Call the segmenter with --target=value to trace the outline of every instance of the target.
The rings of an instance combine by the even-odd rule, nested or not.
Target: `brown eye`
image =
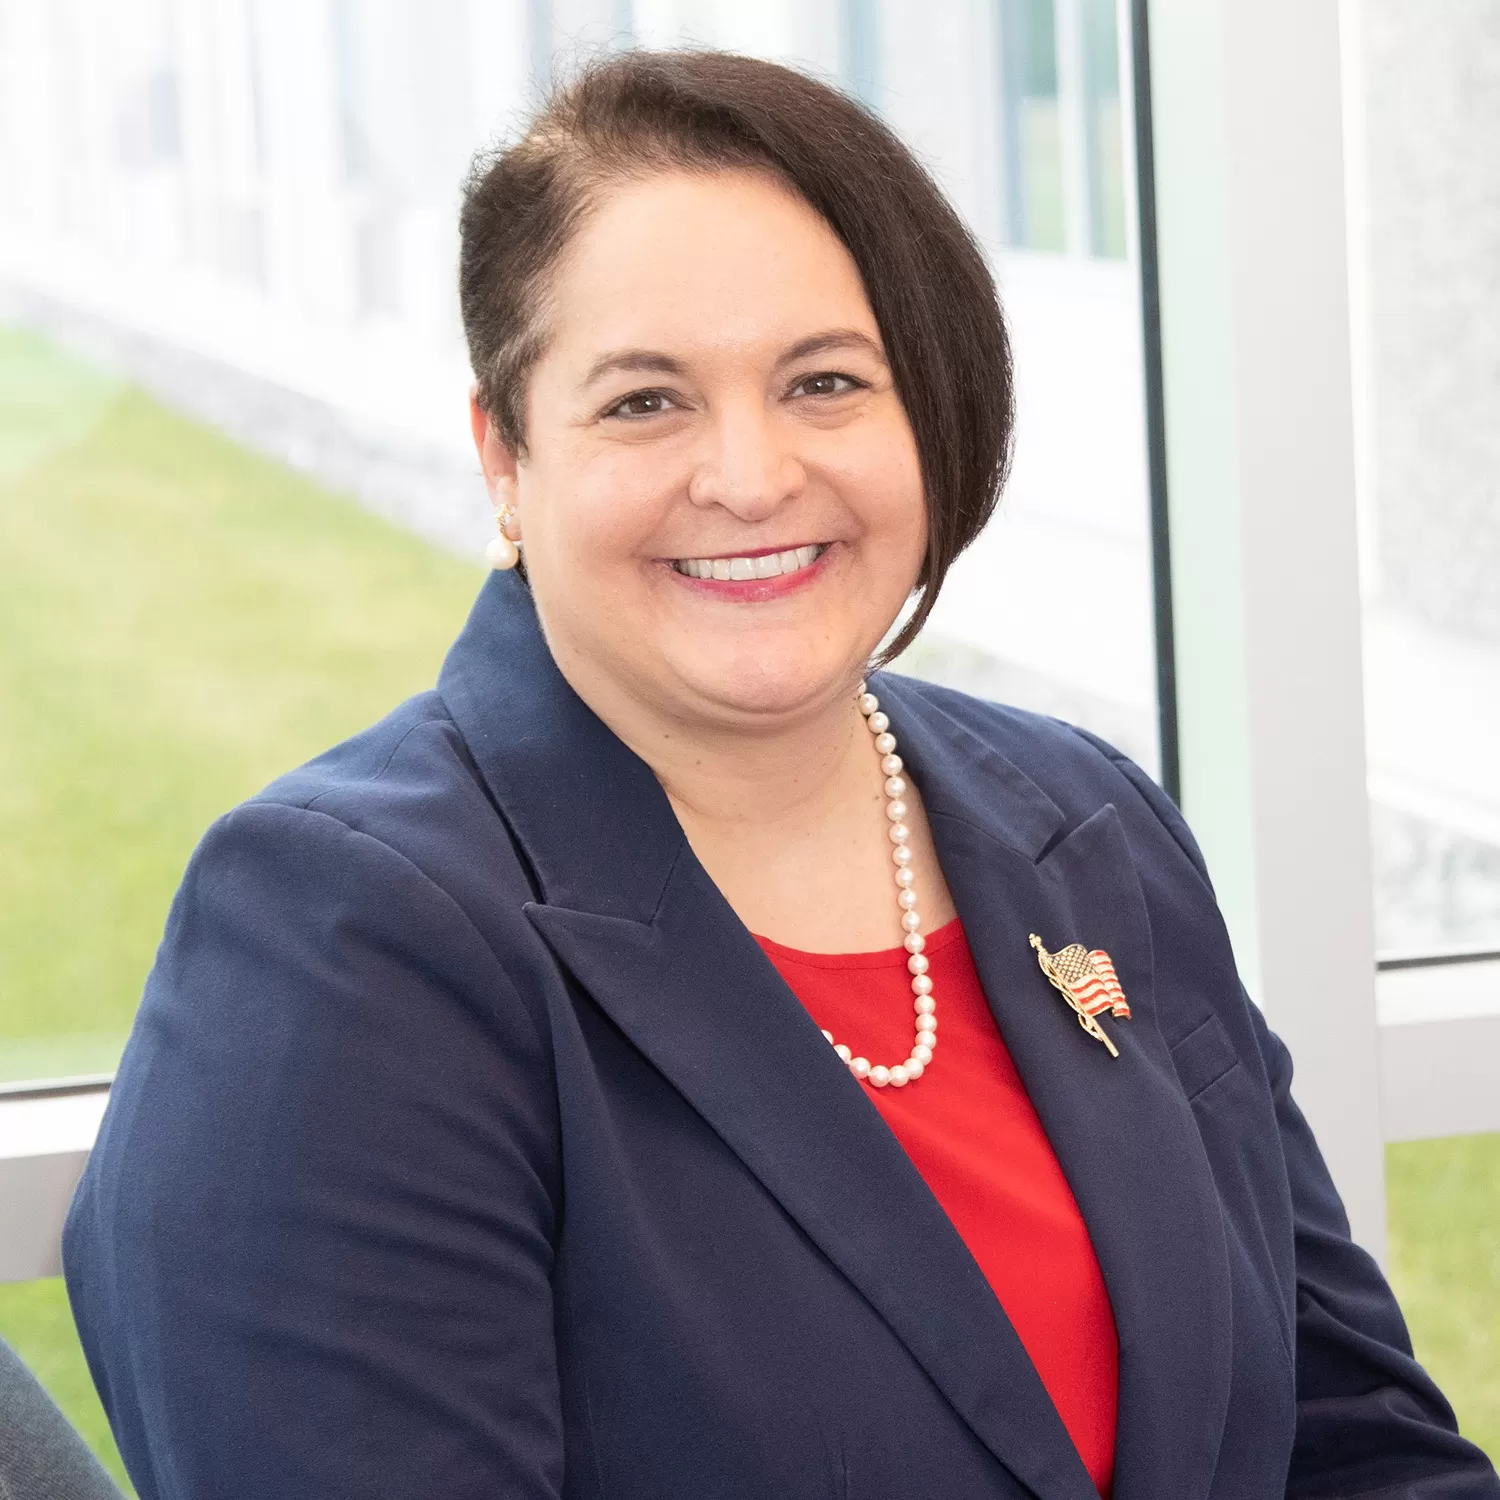
[[[861,383],[848,376],[834,372],[825,372],[806,377],[794,388],[798,393],[819,397],[835,396],[860,387]]]
[[[606,415],[633,418],[646,417],[662,413],[668,409],[669,400],[665,393],[660,391],[643,391],[628,394],[609,409]]]

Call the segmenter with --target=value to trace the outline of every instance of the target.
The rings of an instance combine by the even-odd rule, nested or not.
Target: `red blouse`
[[[956,918],[929,937],[927,947],[941,1040],[925,1077],[900,1089],[866,1087],[869,1096],[956,1227],[1016,1329],[1101,1495],[1108,1497],[1113,1473],[1118,1377],[1118,1342],[1111,1307],[1085,1223],[988,1006],[960,923]],[[904,949],[832,955],[801,952],[762,938],[761,947],[818,1024],[859,1055],[889,1065],[910,1051],[914,1016]]]

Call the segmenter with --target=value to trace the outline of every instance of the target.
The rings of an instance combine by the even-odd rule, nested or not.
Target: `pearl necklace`
[[[863,1056],[854,1056],[849,1046],[836,1042],[830,1030],[821,1032],[855,1078],[877,1087],[901,1087],[920,1078],[932,1061],[937,1039],[935,1005],[920,926],[909,845],[910,830],[905,820],[909,809],[903,799],[909,785],[901,775],[903,763],[896,751],[896,738],[890,733],[888,716],[880,710],[879,699],[860,682],[858,706],[872,735],[885,779],[886,808],[902,926],[916,1014],[914,1046],[906,1061],[892,1066],[873,1065]]]

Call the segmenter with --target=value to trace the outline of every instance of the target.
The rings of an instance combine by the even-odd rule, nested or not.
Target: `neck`
[[[834,952],[886,948],[898,939],[882,777],[876,752],[850,690],[826,711],[761,735],[700,738],[686,754],[676,741],[664,741],[654,767],[695,855],[750,930],[797,948]]]
[[[785,838],[790,831],[814,827],[847,814],[851,800],[863,804],[880,798],[881,778],[876,757],[855,702],[854,684],[815,709],[768,724],[706,725],[634,712],[627,722],[605,721],[653,770],[690,838],[732,838],[754,844]]]
[[[873,739],[856,702],[856,679],[813,708],[773,723],[689,724],[646,714],[638,701],[615,706],[593,694],[589,705],[654,770],[697,858],[741,919],[754,932],[794,947],[832,953],[886,949],[901,941],[883,771]],[[926,915],[935,926],[953,913],[914,786],[905,797]]]
[[[628,694],[583,663],[558,660],[565,675],[594,712],[656,775],[698,861],[750,931],[797,948],[826,952],[856,952],[890,948],[901,941],[884,775],[871,733],[856,701],[856,676],[799,712],[775,715],[687,714]],[[915,785],[906,793],[911,842],[928,931],[950,918],[953,910]]]

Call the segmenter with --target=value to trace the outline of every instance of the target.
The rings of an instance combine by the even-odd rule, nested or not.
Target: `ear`
[[[491,416],[479,403],[477,384],[470,386],[469,396],[471,427],[476,449],[492,504],[498,504],[501,495],[508,489],[514,496],[517,471],[517,458],[503,442],[497,425]]]

